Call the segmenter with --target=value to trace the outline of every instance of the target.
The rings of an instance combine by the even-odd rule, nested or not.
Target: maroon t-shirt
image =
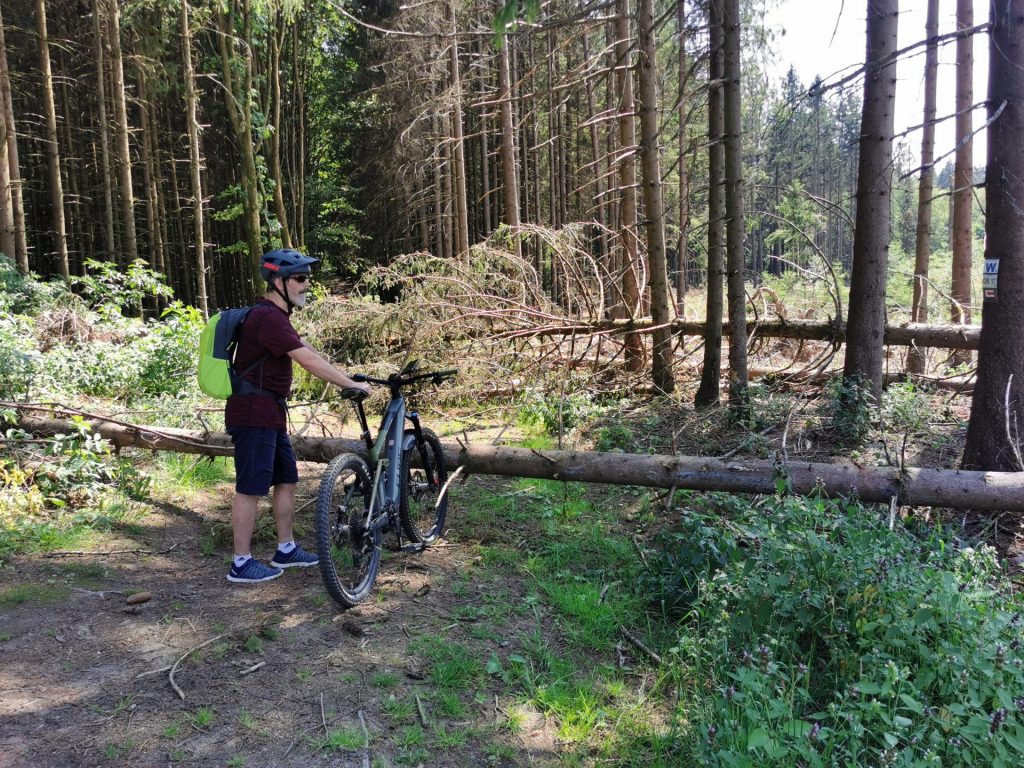
[[[244,378],[254,386],[287,398],[292,384],[292,360],[288,353],[303,346],[302,340],[292,326],[288,314],[269,300],[263,299],[257,303],[247,317],[240,331],[234,369],[241,376],[263,356],[268,355],[261,365],[256,365]],[[225,409],[225,424],[226,428],[247,426],[287,429],[286,414],[281,404],[272,396],[255,394],[229,396]]]

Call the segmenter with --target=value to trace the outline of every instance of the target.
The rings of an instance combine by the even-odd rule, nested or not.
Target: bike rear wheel
[[[418,443],[413,432],[408,434],[402,456],[399,516],[404,534],[410,541],[423,545],[430,544],[442,535],[448,503],[447,490],[439,503],[439,495],[448,480],[443,452],[437,436],[429,429],[422,429],[423,441]]]
[[[316,514],[316,537],[320,571],[328,592],[335,601],[346,608],[353,607],[368,596],[376,576],[381,556],[381,529],[368,529],[372,491],[372,483],[367,465],[359,456],[344,453],[331,461],[323,477],[319,490]]]

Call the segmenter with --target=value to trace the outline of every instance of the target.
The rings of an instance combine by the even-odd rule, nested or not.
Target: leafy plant
[[[836,435],[841,441],[854,445],[860,443],[866,435],[871,425],[871,408],[874,403],[873,395],[865,382],[856,377],[851,378],[839,377],[829,382],[829,392],[832,427]]]
[[[710,681],[713,691],[693,745],[702,764],[717,766],[870,765],[1016,765],[1024,758],[1024,659],[1019,638],[1022,613],[999,589],[1001,576],[993,550],[959,546],[942,529],[913,522],[892,530],[871,510],[853,502],[810,498],[776,498],[755,506],[716,496],[692,499],[674,555],[652,559],[649,576],[687,609],[674,652]]]
[[[123,309],[138,306],[144,297],[169,297],[174,294],[164,281],[163,275],[148,268],[147,262],[138,258],[125,268],[115,263],[86,259],[85,264],[87,271],[85,275],[75,278],[76,283],[93,308],[102,316],[109,317],[120,314]]]

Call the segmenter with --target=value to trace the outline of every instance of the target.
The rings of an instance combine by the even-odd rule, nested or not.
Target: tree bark
[[[667,268],[663,202],[658,136],[658,116],[656,34],[652,0],[638,0],[638,21],[640,40],[640,53],[638,71],[641,142],[640,152],[643,176],[648,268],[650,276],[651,296],[651,314],[656,327],[653,336],[652,363],[652,379],[657,391],[670,394],[674,389],[673,364],[673,341]]]
[[[96,69],[96,94],[98,110],[97,119],[101,153],[101,182],[103,190],[103,238],[106,260],[115,260],[116,248],[114,234],[114,214],[111,164],[106,105],[106,71],[104,66],[103,15],[103,0],[94,0],[93,5]]]
[[[938,32],[938,12],[939,0],[928,0],[926,27],[926,37],[929,41],[926,49],[925,68],[923,124],[921,150],[921,172],[918,191],[918,208],[915,249],[915,266],[911,318],[913,323],[926,323],[928,319],[928,281],[931,245],[931,226],[932,198],[934,182],[934,124],[936,112],[936,95],[938,52],[937,36]],[[925,373],[926,357],[921,349],[914,347],[907,353],[907,373],[920,374]]]
[[[261,207],[258,174],[255,159],[252,119],[252,74],[251,35],[244,34],[245,49],[242,82],[238,83],[234,73],[233,8],[231,14],[223,11],[218,14],[220,28],[218,38],[224,84],[225,102],[240,155],[241,163],[240,174],[243,210],[242,227],[248,248],[248,275],[242,279],[246,301],[254,300],[262,283],[260,268],[263,253],[260,214]],[[245,20],[245,28],[248,33],[250,12],[248,0],[243,0],[242,12]]]
[[[457,29],[454,3],[447,9],[451,16],[453,34],[449,46],[449,66],[453,95],[452,123],[453,127],[453,168],[455,201],[456,255],[462,255],[469,251],[469,228],[466,183],[466,168],[463,129],[462,89],[459,64]]]
[[[119,261],[122,265],[130,264],[138,258],[137,238],[134,211],[134,194],[132,178],[132,166],[129,145],[129,130],[127,112],[123,62],[120,40],[120,18],[118,0],[106,0],[109,45],[110,43],[110,67],[113,78],[112,95],[116,133],[115,150],[117,158],[119,188],[121,205],[122,257]]]
[[[618,144],[619,216],[620,247],[622,262],[621,306],[617,316],[631,318],[642,313],[638,267],[637,185],[635,152],[636,146],[635,112],[630,55],[629,0],[616,0],[614,57],[617,85]],[[626,334],[625,368],[632,373],[642,371],[644,353],[642,341],[638,335]]]
[[[52,206],[52,222],[54,230],[54,244],[56,255],[58,272],[66,281],[70,276],[64,208],[64,197],[57,129],[57,122],[49,51],[45,4],[45,0],[36,0],[37,37],[39,58],[43,81],[43,101],[46,123],[46,150]]]
[[[469,445],[447,442],[441,444],[449,467],[465,466],[467,473],[549,479],[564,481],[737,493],[774,494],[780,469],[774,461],[751,459],[727,460],[703,457],[566,451]],[[900,505],[1017,511],[1024,511],[1024,473],[941,470],[909,467],[895,468],[793,461],[783,466],[791,492],[798,495],[855,496],[866,502],[890,503],[893,498]],[[233,447],[228,434],[119,424],[92,419],[90,427],[119,448],[131,447],[205,455],[232,455]],[[294,435],[293,446],[298,460],[325,463],[340,453],[367,454],[364,441],[351,438],[322,439]],[[42,436],[71,432],[74,427],[69,421],[20,416],[17,426],[33,435]]]
[[[911,324],[904,326],[886,326],[884,333],[884,344],[888,346],[912,346],[970,350],[979,349],[980,326],[950,326]],[[837,344],[843,343],[846,338],[846,327],[840,324],[809,320],[773,321],[758,321],[748,320],[746,324],[748,336],[826,341]],[[655,323],[649,318],[638,318],[634,320],[610,320],[589,324],[574,324],[523,330],[508,334],[513,337],[578,336],[615,331],[623,332],[650,333]],[[671,323],[672,333],[707,337],[707,324],[702,321],[676,319]],[[723,323],[718,331],[720,336],[731,334],[731,324]]]
[[[1024,195],[1024,154],[1020,150],[1020,138],[1024,133],[1024,0],[1011,0],[990,5],[991,21],[988,102],[989,125],[986,174],[986,207],[987,237],[985,254],[986,274],[991,282],[983,292],[981,339],[978,357],[978,371],[962,465],[968,469],[1021,470],[1021,430],[1024,425],[1024,307],[1024,219],[1020,208]]]
[[[729,377],[730,407],[743,409],[746,405],[747,375],[747,360],[745,270],[744,240],[745,236],[742,146],[740,23],[740,0],[725,0],[722,4],[723,23],[725,199],[728,306],[729,323],[736,330],[730,335],[729,358]]]
[[[868,3],[867,22],[864,97],[859,146],[856,217],[844,378],[868,389],[878,403],[882,397],[883,337],[886,315],[885,301],[890,233],[890,213],[896,62],[892,55],[896,50],[898,15],[898,0],[874,0]]]
[[[956,44],[956,125],[955,136],[956,144],[952,198],[953,211],[952,222],[952,242],[951,321],[966,324],[971,323],[971,292],[972,228],[971,215],[973,184],[973,141],[972,137],[973,73],[973,35],[958,37]],[[973,28],[973,0],[957,0],[957,30]],[[961,364],[969,362],[969,356],[958,355],[951,362]]]
[[[0,102],[5,138],[5,142],[0,145],[0,151],[6,156],[10,184],[9,188],[12,208],[12,225],[14,229],[14,251],[8,255],[15,259],[19,272],[24,275],[28,275],[29,269],[19,155],[17,144],[17,132],[14,116],[12,94],[3,19],[0,16]]]
[[[279,36],[278,23],[282,28],[281,35],[283,35],[283,18],[280,10],[274,10],[272,20],[268,32],[271,52],[271,70],[269,75],[271,90],[271,107],[272,123],[270,168],[274,183],[274,205],[279,224],[283,248],[293,248],[293,242],[284,200],[284,177],[281,170],[281,154],[280,150],[282,125],[281,116],[281,79],[280,75],[281,41]]]
[[[687,290],[687,275],[686,270],[688,249],[689,199],[688,172],[686,157],[687,150],[688,68],[686,62],[686,37],[685,0],[677,0],[677,33],[679,49],[678,58],[678,171],[679,216],[678,226],[676,290],[676,315],[681,318],[685,318],[685,298]]]
[[[520,227],[518,181],[517,172],[515,138],[516,133],[513,119],[509,56],[510,37],[506,34],[501,40],[498,52],[499,95],[501,122],[501,138],[500,153],[502,169],[502,184],[504,208],[503,222],[515,232]],[[518,239],[515,251],[519,252]]]
[[[190,154],[189,165],[193,208],[194,232],[194,259],[198,304],[204,318],[209,316],[209,305],[206,281],[205,246],[203,203],[203,193],[201,177],[202,161],[199,143],[199,126],[197,118],[197,97],[192,56],[192,41],[189,23],[189,9],[188,0],[182,0],[181,21],[182,51],[184,69],[186,120]]]
[[[709,28],[710,44],[708,62],[708,152],[709,158],[707,282],[706,287],[705,341],[702,377],[695,399],[695,407],[702,408],[718,404],[720,396],[723,290],[725,235],[724,228],[725,206],[725,155],[723,142],[724,126],[724,50],[722,5],[720,0],[714,0],[709,5]]]

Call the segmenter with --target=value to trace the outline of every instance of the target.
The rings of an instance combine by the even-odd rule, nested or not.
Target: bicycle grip
[[[447,369],[449,370],[438,371],[433,374],[433,379],[435,383],[439,383],[441,380],[452,377],[458,374],[458,369]]]
[[[362,373],[354,373],[350,378],[354,381],[361,383],[365,382],[367,379],[366,375]]]

